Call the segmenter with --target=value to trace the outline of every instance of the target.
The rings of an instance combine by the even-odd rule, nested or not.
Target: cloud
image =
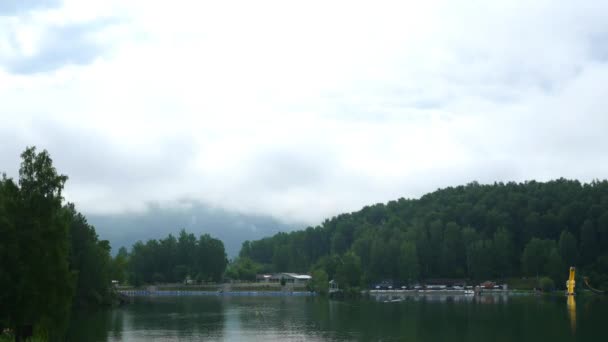
[[[19,1],[4,1],[0,2],[0,16],[6,16],[18,14],[33,10],[42,9],[54,8],[60,5],[60,0],[21,0]]]
[[[95,32],[108,24],[107,22],[102,21],[92,23],[68,25],[61,27],[46,27],[37,39],[40,41],[37,45],[35,50],[30,53],[17,53],[5,59],[3,64],[6,70],[11,73],[22,74],[26,74],[51,71],[69,65],[81,65],[89,63],[102,54],[104,47],[100,44],[90,37],[91,32]],[[16,51],[20,50],[19,41],[14,35],[10,39],[12,47]]]
[[[86,212],[105,215],[148,210],[148,201],[176,202],[186,199],[233,211],[270,215],[286,222],[316,223],[330,215],[401,197],[416,197],[440,187],[477,181],[484,182],[570,177],[588,181],[608,174],[608,162],[603,155],[608,146],[608,116],[603,111],[608,105],[602,86],[608,82],[608,63],[603,42],[608,33],[603,15],[608,9],[606,2],[500,1],[481,3],[477,1],[379,2],[309,2],[297,5],[279,1],[208,3],[180,1],[175,4],[110,1],[83,5],[77,1],[66,1],[57,9],[35,9],[0,20],[19,44],[0,38],[0,87],[0,166],[14,176],[19,153],[27,145],[35,144],[50,151],[61,171],[71,176],[66,195]]]
[[[122,22],[123,18],[119,16],[110,17],[98,16],[90,18],[82,10],[65,8],[57,1],[10,1],[0,7],[0,66],[6,72],[13,74],[29,74],[54,71],[72,65],[85,65],[104,55],[105,51],[118,40],[113,35]]]

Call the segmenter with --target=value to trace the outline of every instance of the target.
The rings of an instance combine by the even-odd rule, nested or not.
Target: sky
[[[87,215],[117,215],[147,211],[151,206],[174,207],[190,201],[245,214],[267,215],[286,223],[316,224],[330,216],[402,197],[415,198],[439,188],[477,181],[481,183],[572,178],[587,182],[608,175],[608,2],[604,1],[262,1],[153,1],[11,0],[0,2],[0,170],[17,177],[20,153],[30,144],[49,151],[59,172],[69,175],[65,196]]]

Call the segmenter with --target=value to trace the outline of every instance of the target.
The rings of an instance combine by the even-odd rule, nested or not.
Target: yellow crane
[[[572,296],[575,295],[575,267],[570,267],[569,276],[569,278],[566,283],[567,289],[567,294],[568,296]]]

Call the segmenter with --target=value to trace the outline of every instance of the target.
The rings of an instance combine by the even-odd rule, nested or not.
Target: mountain
[[[94,226],[101,239],[109,240],[114,254],[123,246],[129,249],[138,240],[146,241],[150,239],[164,238],[170,233],[176,236],[179,230],[183,228],[196,235],[208,234],[223,241],[229,258],[236,256],[243,241],[257,239],[283,231],[291,231],[296,226],[285,224],[269,216],[243,214],[236,212],[211,207],[198,202],[190,201],[188,202],[180,202],[180,206],[170,207],[165,207],[155,204],[148,204],[146,210],[139,212],[101,215],[97,214],[86,214],[88,222]]]

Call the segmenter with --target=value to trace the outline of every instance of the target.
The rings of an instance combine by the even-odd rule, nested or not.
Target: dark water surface
[[[387,298],[356,301],[331,301],[315,297],[233,297],[197,296],[193,297],[139,297],[131,304],[119,308],[93,313],[75,313],[71,323],[69,341],[278,341],[532,341],[587,341],[591,342],[608,341],[608,300],[599,297],[577,298],[575,310],[569,310],[566,299],[562,297],[547,298],[530,296],[520,297],[410,297],[400,302],[384,302]]]

